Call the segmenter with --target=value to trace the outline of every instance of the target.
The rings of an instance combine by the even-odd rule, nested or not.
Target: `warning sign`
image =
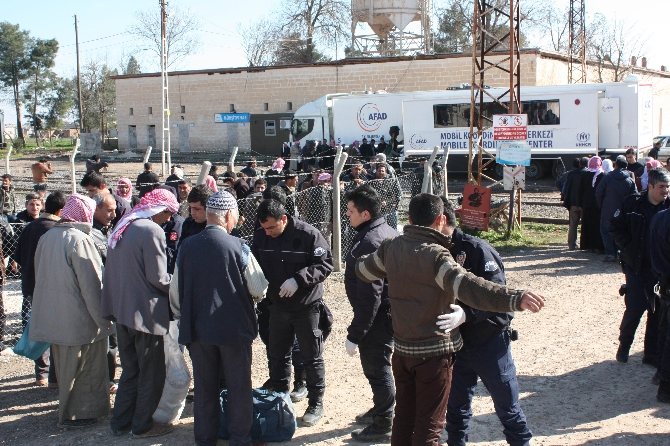
[[[506,114],[502,115],[493,115],[494,140],[506,141],[527,140],[527,114]]]
[[[488,187],[466,184],[464,190],[461,214],[461,225],[473,229],[479,229],[484,231],[488,231],[490,212],[491,191]]]
[[[521,190],[525,190],[525,166],[505,166],[503,173],[503,182],[504,190],[510,190],[514,189]]]

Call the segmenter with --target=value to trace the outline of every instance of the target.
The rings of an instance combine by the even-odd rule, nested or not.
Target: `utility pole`
[[[167,49],[166,35],[167,19],[167,2],[164,0],[159,0],[161,11],[161,65],[162,73],[161,77],[162,81],[162,106],[163,110],[162,117],[162,128],[163,128],[161,157],[162,167],[162,175],[165,175],[171,168],[170,139],[170,113],[168,96]],[[166,168],[166,155],[167,157],[167,171]],[[166,139],[167,141],[167,151],[166,148]]]
[[[76,52],[77,70],[78,97],[78,105],[79,127],[79,134],[83,133],[84,125],[83,127],[82,107],[81,84],[80,54],[79,51],[78,26],[78,22],[76,14],[74,17],[75,21]]]
[[[569,55],[568,80],[568,84],[579,83],[586,83],[586,52],[585,9],[585,0],[570,0],[569,17],[569,46],[568,51]]]

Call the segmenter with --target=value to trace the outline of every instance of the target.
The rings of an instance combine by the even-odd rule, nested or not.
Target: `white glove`
[[[279,297],[291,297],[298,289],[298,284],[294,278],[287,279],[281,286],[279,293]]]
[[[358,346],[348,340],[346,340],[345,346],[347,354],[352,357],[356,355],[357,354]]]
[[[445,333],[448,333],[462,324],[466,321],[466,316],[463,310],[459,305],[451,304],[450,307],[454,310],[452,313],[439,315],[436,325],[438,325],[439,329],[445,331]]]

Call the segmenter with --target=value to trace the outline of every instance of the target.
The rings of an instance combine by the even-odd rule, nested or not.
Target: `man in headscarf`
[[[128,178],[121,178],[117,183],[116,195],[126,200],[131,204],[131,208],[139,203],[139,197],[133,196],[133,188],[131,180]]]
[[[102,313],[104,317],[117,322],[117,331],[119,354],[123,368],[119,383],[111,424],[113,434],[118,435],[131,430],[135,438],[151,437],[166,434],[172,430],[172,426],[154,423],[152,418],[162,395],[166,374],[163,337],[169,330],[169,309],[168,292],[171,276],[167,271],[166,240],[162,225],[169,221],[172,215],[178,212],[179,207],[175,194],[165,189],[155,189],[144,196],[136,207],[119,221],[110,237],[104,281],[102,304]]]
[[[61,215],[61,221],[41,237],[35,255],[35,286],[30,327],[30,341],[50,342],[59,384],[59,428],[81,428],[90,426],[109,413],[109,382],[107,366],[107,338],[114,330],[113,324],[101,316],[101,295],[103,271],[102,259],[90,235],[96,205],[93,199],[75,193],[67,199]]]
[[[239,213],[236,199],[225,190],[212,194],[207,203],[207,227],[199,234],[188,239],[180,249],[175,276],[179,299],[179,308],[174,312],[181,311],[179,344],[189,344],[193,368],[195,394],[194,403],[194,434],[197,445],[213,445],[217,443],[219,428],[219,382],[221,376],[225,377],[228,391],[228,429],[230,433],[230,445],[251,445],[250,431],[253,419],[251,375],[252,343],[258,332],[254,303],[264,298],[268,284],[258,263],[243,240],[229,235],[237,223]]]
[[[271,169],[266,172],[267,188],[278,184],[282,180],[284,175],[283,171],[285,164],[285,160],[281,158],[277,158],[273,163]],[[291,166],[293,166],[293,160],[291,160]],[[291,167],[292,170],[296,170]]]

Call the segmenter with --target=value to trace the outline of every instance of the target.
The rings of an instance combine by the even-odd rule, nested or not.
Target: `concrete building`
[[[428,90],[441,90],[447,87],[471,82],[471,55],[459,53],[388,58],[349,59],[306,65],[213,69],[169,73],[171,141],[172,152],[227,151],[234,146],[260,154],[279,155],[283,141],[288,141],[289,131],[280,128],[280,120],[291,119],[294,111],[302,105],[330,93],[385,89],[389,92]],[[116,106],[119,150],[160,147],[162,134],[161,79],[160,73],[116,76]],[[564,85],[567,81],[568,59],[564,54],[533,49],[521,51],[521,81],[523,86],[546,85]],[[654,85],[654,117],[655,134],[670,130],[670,73],[635,66],[632,71]],[[599,69],[595,63],[588,63],[588,82],[611,82],[614,76],[606,69]],[[216,123],[215,115],[230,112],[250,114],[248,123]],[[487,73],[486,83],[494,87],[508,85],[509,79],[500,69]]]

